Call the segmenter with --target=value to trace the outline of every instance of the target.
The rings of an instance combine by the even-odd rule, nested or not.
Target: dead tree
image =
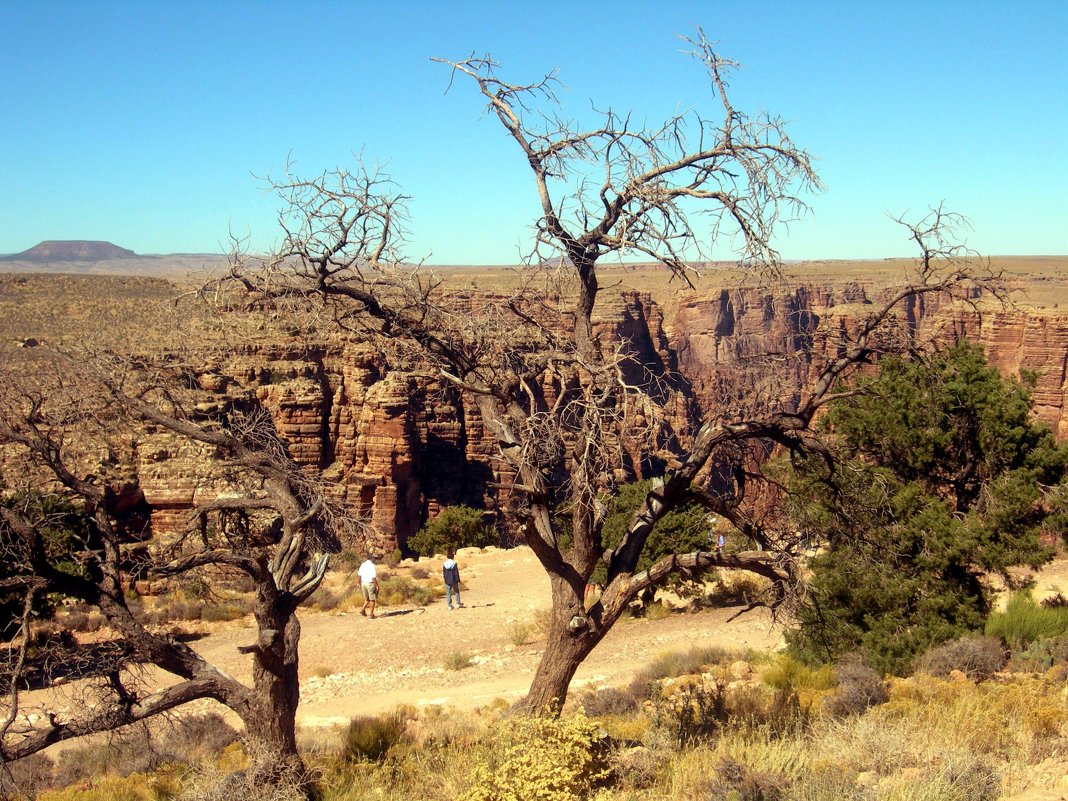
[[[790,408],[745,408],[716,421],[700,421],[692,438],[675,440],[674,464],[639,509],[621,543],[610,550],[601,539],[607,500],[616,490],[623,452],[651,452],[665,447],[670,387],[660,386],[621,344],[597,339],[593,312],[601,288],[597,265],[607,255],[630,255],[654,260],[685,280],[707,244],[733,237],[739,252],[738,269],[775,275],[779,262],[770,238],[778,223],[804,209],[803,194],[819,186],[809,155],[790,140],[779,118],[747,116],[730,103],[726,78],[732,63],[719,56],[701,35],[690,54],[706,68],[719,116],[714,120],[689,111],[651,129],[609,110],[600,114],[599,124],[585,131],[556,114],[555,74],[525,86],[504,82],[488,57],[446,62],[461,81],[471,80],[530,167],[541,210],[525,281],[512,292],[474,299],[447,293],[431,271],[405,267],[399,253],[403,197],[373,170],[339,171],[308,181],[286,175],[272,184],[284,201],[285,248],[268,259],[234,255],[228,275],[207,290],[241,289],[256,310],[302,311],[311,325],[326,322],[432,364],[472,401],[496,439],[516,505],[513,522],[550,577],[553,605],[546,647],[525,705],[530,710],[559,711],[576,669],[637,596],[672,574],[719,567],[750,570],[767,577],[781,590],[795,579],[789,553],[779,548],[735,554],[704,552],[672,554],[639,573],[638,562],[660,517],[693,496],[755,537],[767,536],[743,513],[738,492],[712,492],[706,485],[711,465],[757,441],[789,449],[821,449],[808,428],[819,408],[836,396],[842,379],[877,352],[881,333],[905,300],[928,292],[972,296],[977,286],[968,265],[928,258],[907,288],[876,309],[841,342],[804,399]],[[603,595],[588,609],[583,602],[587,583],[599,561],[608,565]]]
[[[154,374],[151,381],[129,379],[133,373],[117,360],[92,369],[63,360],[48,369],[6,380],[0,402],[0,439],[6,462],[26,465],[24,485],[6,484],[0,509],[0,537],[6,554],[2,590],[22,596],[24,610],[13,632],[6,632],[8,660],[3,677],[8,696],[0,717],[0,760],[23,758],[61,741],[141,722],[198,699],[214,699],[235,712],[245,724],[247,736],[268,756],[265,780],[304,779],[295,739],[295,716],[299,698],[297,607],[320,585],[341,519],[335,517],[317,477],[293,464],[265,412],[198,417],[183,391],[189,379],[171,367]],[[204,570],[247,576],[253,588],[257,639],[245,649],[253,661],[251,686],[237,681],[175,637],[147,626],[131,608],[126,595],[133,570],[147,577],[177,577]],[[225,491],[191,515],[187,531],[171,546],[154,548],[148,559],[130,553],[129,478],[120,475],[131,445],[149,429],[166,432],[213,453]],[[34,660],[34,599],[48,592],[89,604],[103,615],[109,636],[94,648],[72,648],[62,658],[82,660],[74,684],[84,700],[57,712],[47,701],[28,706],[21,691]],[[50,552],[49,538],[56,529],[41,498],[58,499],[81,514],[88,531],[69,556],[79,569],[62,568]],[[168,675],[162,685],[144,682],[140,665],[160,667]],[[47,688],[52,677],[46,668],[37,680]]]

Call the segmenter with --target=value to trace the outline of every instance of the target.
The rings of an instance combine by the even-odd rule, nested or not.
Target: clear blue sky
[[[279,171],[290,153],[303,174],[352,163],[353,152],[383,163],[413,200],[409,256],[445,264],[514,263],[537,210],[531,183],[516,149],[483,110],[473,86],[461,82],[445,95],[450,71],[429,59],[489,52],[502,63],[501,77],[525,83],[558,66],[566,107],[581,117],[593,101],[655,122],[681,107],[710,107],[706,80],[676,37],[699,26],[744,68],[732,81],[736,106],[785,116],[795,140],[815,155],[827,192],[812,199],[813,213],[777,241],[786,259],[908,256],[908,245],[886,215],[920,211],[938,201],[973,218],[969,244],[988,254],[1067,254],[1068,239],[1068,3],[1062,2],[632,2],[238,2],[230,0],[52,2],[8,0],[0,5],[0,193],[0,254],[21,251],[44,239],[103,239],[141,253],[218,252],[231,229],[263,248],[276,241],[275,202],[252,176]]]

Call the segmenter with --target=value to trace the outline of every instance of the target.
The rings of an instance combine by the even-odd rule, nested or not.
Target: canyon
[[[442,507],[466,503],[493,515],[508,505],[510,476],[495,458],[497,445],[470,399],[427,367],[406,365],[403,369],[367,343],[334,337],[315,341],[299,335],[269,335],[252,342],[235,335],[225,344],[202,349],[188,321],[180,333],[165,325],[151,337],[139,329],[149,325],[143,308],[151,295],[161,302],[176,293],[169,281],[95,276],[7,276],[0,284],[0,312],[8,311],[0,353],[9,369],[26,357],[25,342],[72,342],[94,337],[94,319],[115,319],[109,332],[124,330],[139,343],[159,342],[188,355],[206,407],[255,403],[267,409],[296,462],[322,473],[336,499],[364,519],[375,550],[384,553],[399,547]],[[646,287],[633,275],[602,295],[597,310],[596,334],[602,343],[622,342],[646,371],[676,388],[667,413],[683,441],[699,420],[728,419],[742,410],[770,404],[793,405],[838,346],[842,336],[888,295],[886,278],[854,275],[750,286],[709,283],[671,293]],[[1009,376],[1024,370],[1034,373],[1034,412],[1061,438],[1068,436],[1066,371],[1068,367],[1068,315],[1054,305],[986,306],[946,305],[931,296],[900,310],[896,324],[909,337],[946,343],[965,337],[984,346],[989,361]],[[137,441],[132,461],[133,483],[143,495],[156,535],[179,529],[191,510],[227,491],[205,450],[172,434],[155,432]],[[63,306],[85,301],[86,282],[96,282],[99,310],[87,320]],[[476,297],[489,282],[476,274],[463,291]],[[33,297],[48,298],[48,311],[31,313]],[[643,453],[626,458],[634,471],[642,471]]]

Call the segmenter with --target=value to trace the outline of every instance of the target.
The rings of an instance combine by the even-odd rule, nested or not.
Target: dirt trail
[[[529,687],[542,650],[534,631],[527,645],[514,646],[512,630],[515,625],[532,627],[537,610],[549,608],[549,582],[529,548],[510,550],[464,550],[458,555],[465,587],[463,609],[448,610],[443,599],[423,608],[381,608],[379,617],[372,621],[355,612],[341,613],[302,612],[300,725],[317,726],[344,723],[356,715],[385,710],[402,703],[417,705],[444,704],[475,708],[500,697],[510,702],[520,698]],[[628,682],[634,673],[663,651],[715,644],[738,648],[770,649],[781,643],[781,629],[772,625],[766,613],[753,612],[727,623],[734,610],[711,610],[653,621],[622,619],[580,669],[571,687],[618,685]],[[249,621],[232,624],[190,645],[242,681],[250,678],[250,660],[236,649],[256,639]],[[445,669],[444,660],[456,651],[471,655],[472,666],[461,670]],[[440,568],[436,561],[425,565],[435,576]]]

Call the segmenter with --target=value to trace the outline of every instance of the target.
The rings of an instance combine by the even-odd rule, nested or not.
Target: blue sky
[[[968,244],[988,254],[1068,254],[1068,3],[1060,2],[579,2],[207,2],[35,2],[8,0],[0,5],[0,193],[0,254],[21,251],[44,239],[104,239],[142,253],[217,252],[233,229],[261,249],[276,241],[275,201],[253,176],[279,171],[290,154],[302,174],[353,164],[353,152],[382,163],[412,200],[410,257],[443,264],[516,263],[538,209],[525,165],[496,122],[486,117],[473,85],[458,83],[446,94],[450,71],[429,58],[493,53],[506,79],[525,83],[558,66],[566,110],[581,117],[594,102],[655,122],[688,106],[713,110],[705,78],[676,37],[701,25],[722,52],[744,64],[732,82],[735,105],[751,112],[766,109],[787,118],[793,139],[813,153],[827,190],[811,200],[812,213],[776,241],[786,259],[909,256],[909,245],[887,215],[917,214],[940,201],[974,220]]]

